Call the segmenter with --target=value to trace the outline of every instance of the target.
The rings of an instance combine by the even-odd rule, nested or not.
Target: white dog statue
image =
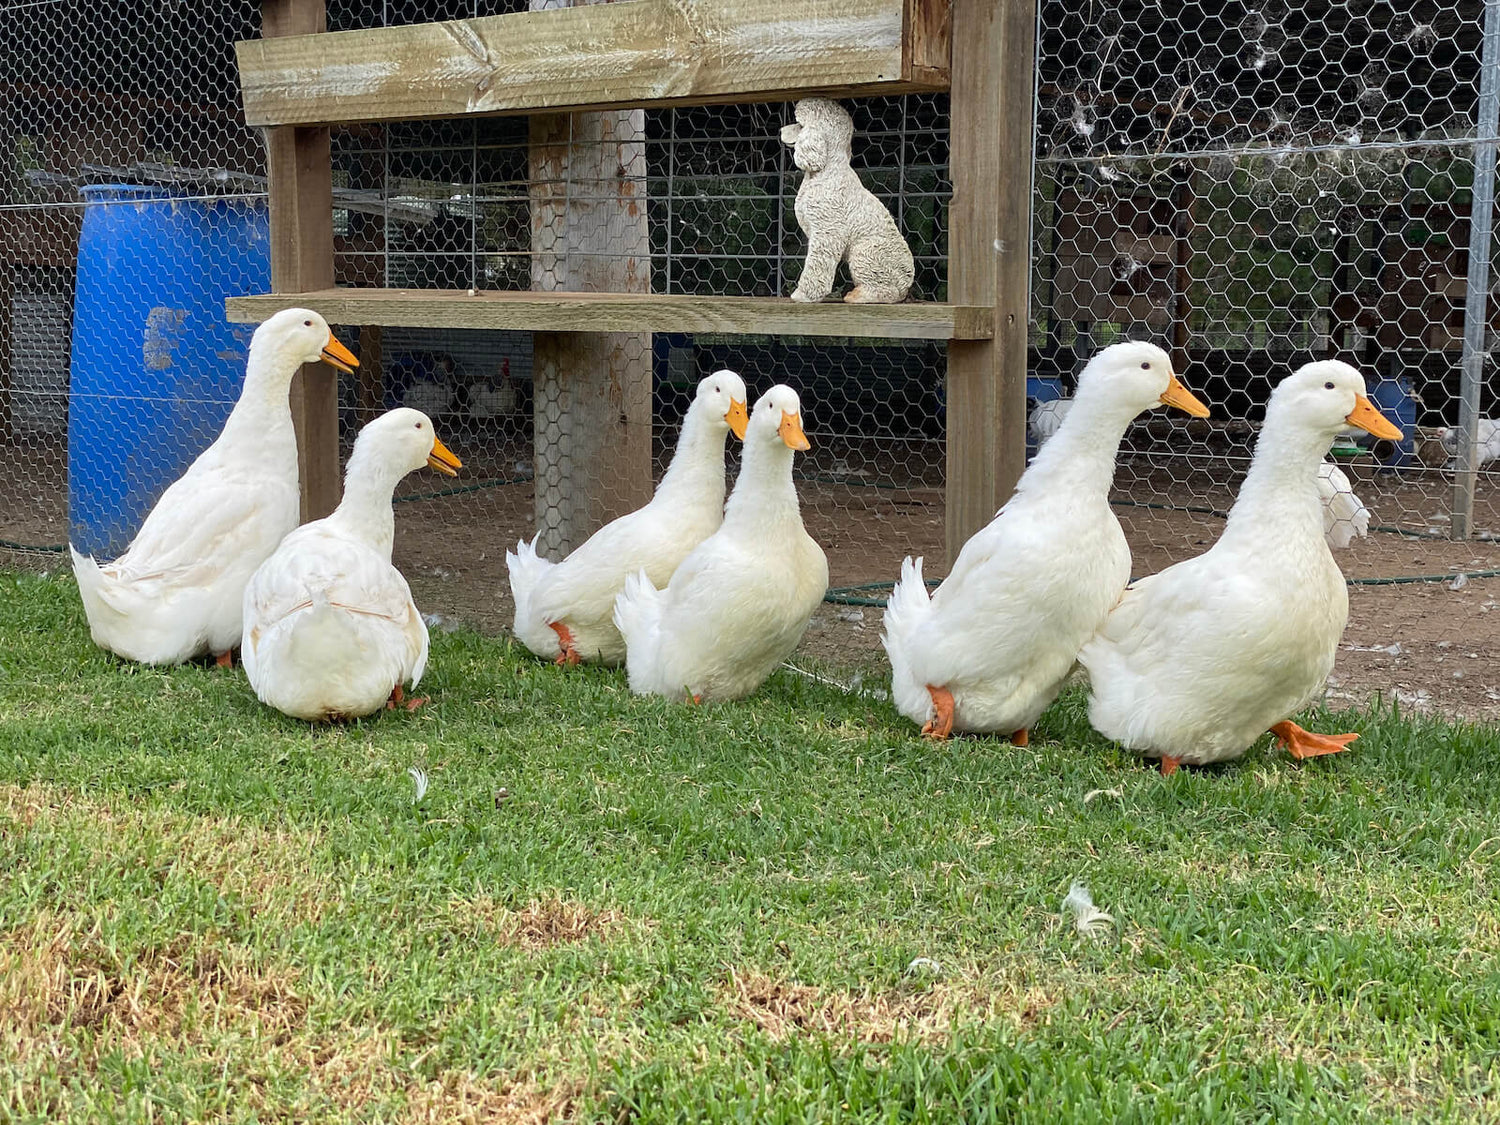
[[[898,303],[906,297],[914,278],[913,256],[890,213],[863,184],[850,165],[853,130],[852,118],[837,102],[819,97],[800,100],[795,107],[795,123],[781,128],[781,140],[793,148],[793,161],[805,174],[796,196],[795,217],[810,242],[803,271],[791,299],[800,302],[819,302],[831,292],[838,262],[847,260],[854,287],[844,298],[849,303]]]

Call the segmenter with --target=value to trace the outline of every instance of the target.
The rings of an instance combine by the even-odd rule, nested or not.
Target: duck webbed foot
[[[1287,719],[1272,726],[1269,730],[1277,739],[1280,746],[1285,748],[1295,758],[1300,760],[1344,751],[1350,743],[1359,737],[1358,733],[1323,735],[1308,731]]]
[[[406,698],[403,687],[399,684],[394,687],[390,696],[386,703],[386,710],[395,710],[401,707],[410,712],[414,711],[430,701],[429,697],[416,697]]]
[[[921,734],[935,741],[943,741],[949,737],[953,728],[955,704],[952,693],[945,688],[928,685],[927,689],[932,699],[935,710],[934,716],[922,728]]]
[[[557,634],[560,648],[560,653],[554,662],[557,666],[569,666],[581,663],[581,656],[576,648],[570,631],[566,625],[560,622],[549,622],[549,627]]]

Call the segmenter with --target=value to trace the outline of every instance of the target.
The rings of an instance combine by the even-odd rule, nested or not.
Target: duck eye
[[[1150,362],[1149,361],[1141,363],[1141,369],[1145,370],[1149,370],[1151,366]]]
[[[1325,389],[1331,390],[1335,389],[1335,385],[1332,381],[1324,383]]]
[[[304,326],[312,327],[312,322],[313,321],[309,320],[304,321]]]
[[[422,423],[419,422],[414,424],[414,428],[420,430],[422,429]]]

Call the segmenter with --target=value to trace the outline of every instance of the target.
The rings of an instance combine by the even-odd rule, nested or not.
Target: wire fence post
[[[1474,161],[1474,176],[1470,213],[1470,229],[1458,428],[1459,442],[1456,453],[1451,532],[1454,539],[1468,539],[1473,531],[1475,490],[1480,462],[1479,447],[1480,396],[1487,345],[1492,234],[1497,144],[1497,132],[1500,128],[1500,0],[1486,0]]]

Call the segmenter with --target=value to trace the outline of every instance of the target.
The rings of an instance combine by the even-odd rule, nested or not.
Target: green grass
[[[1364,733],[1350,753],[1298,766],[1264,741],[1238,764],[1162,777],[1089,731],[1081,697],[1068,695],[1043,718],[1027,751],[982,738],[928,746],[888,706],[782,672],[753,700],[698,708],[630,698],[619,672],[544,666],[498,639],[435,635],[424,710],[318,730],[261,708],[238,669],[131,667],[92,648],[71,581],[0,573],[0,1120],[539,1120],[812,1122],[1493,1119],[1500,1117],[1500,741],[1495,732],[1377,711],[1310,716],[1308,725]],[[1118,922],[1102,941],[1058,923],[1059,903],[1076,878]],[[410,766],[432,777],[425,800],[415,804]]]

